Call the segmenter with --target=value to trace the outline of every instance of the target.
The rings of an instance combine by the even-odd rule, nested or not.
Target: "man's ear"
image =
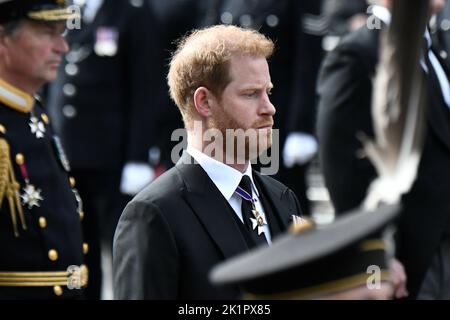
[[[197,111],[199,115],[206,118],[212,115],[211,104],[213,101],[213,95],[211,91],[204,87],[198,87],[194,94],[194,104]]]

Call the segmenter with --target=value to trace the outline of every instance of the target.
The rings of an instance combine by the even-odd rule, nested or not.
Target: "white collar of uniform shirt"
[[[438,78],[441,89],[445,103],[450,109],[450,84],[446,74],[443,68],[434,53],[431,49],[432,41],[428,30],[429,29],[425,30],[424,37],[427,39],[429,50],[428,52],[430,61],[433,67]],[[372,14],[376,17],[382,21],[387,25],[389,25],[391,21],[391,14],[387,8],[378,5],[374,5],[371,10]],[[423,69],[428,73],[428,69],[422,57],[420,62]]]
[[[245,172],[243,173],[225,164],[210,157],[198,150],[188,144],[187,151],[204,170],[224,197],[230,204],[241,221],[243,221],[241,209],[241,199],[235,192],[244,174],[245,175],[249,176],[252,183],[253,197],[257,200],[255,204],[256,208],[264,218],[267,221],[264,210],[260,201],[259,200],[259,193],[254,183],[251,164],[249,163]],[[272,242],[268,225],[264,225],[263,230],[269,244]]]

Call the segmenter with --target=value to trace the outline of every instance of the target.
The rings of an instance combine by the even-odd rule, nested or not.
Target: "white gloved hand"
[[[121,178],[120,189],[121,193],[130,195],[134,196],[140,191],[155,178],[155,173],[153,168],[149,165],[145,163],[136,163],[130,162],[125,165],[123,169]]]
[[[295,164],[300,165],[305,164],[313,158],[317,152],[318,148],[318,145],[315,137],[310,134],[299,132],[295,132],[288,135],[284,145],[283,152],[283,159],[284,165],[288,168],[292,168]]]

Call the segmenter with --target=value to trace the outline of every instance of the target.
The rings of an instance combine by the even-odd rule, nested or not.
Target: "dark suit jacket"
[[[192,162],[192,158],[185,153],[180,162],[141,192],[127,206],[120,219],[115,236],[113,258],[115,298],[122,299],[235,299],[241,297],[237,287],[219,288],[209,283],[208,274],[211,268],[217,263],[247,250],[247,244],[234,217],[235,213],[199,164],[184,164]],[[286,229],[292,214],[300,214],[300,208],[295,195],[288,188],[271,178],[254,172],[255,181],[282,226],[282,232]],[[278,236],[272,232],[272,238]]]
[[[332,201],[338,214],[358,206],[365,197],[369,184],[377,176],[374,168],[367,158],[358,157],[358,150],[363,148],[356,136],[357,132],[361,131],[373,137],[371,113],[372,79],[378,59],[378,47],[379,31],[363,28],[343,39],[342,43],[325,60],[320,75],[318,88],[320,97],[318,120],[318,130],[320,159],[325,178],[326,185],[329,190]],[[408,279],[408,289],[412,298],[416,295],[432,257],[445,231],[449,229],[450,207],[450,198],[448,194],[450,187],[450,110],[444,103],[437,79],[431,74],[428,78],[429,102],[427,106],[427,123],[428,127],[424,149],[418,172],[418,177],[409,193],[403,197],[403,211],[398,225],[397,254],[400,261],[404,263]]]

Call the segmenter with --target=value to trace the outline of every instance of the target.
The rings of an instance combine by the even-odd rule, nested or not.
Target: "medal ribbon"
[[[254,204],[254,200],[250,194],[242,188],[239,185],[235,191],[235,193],[243,199],[243,200],[248,201],[252,203],[253,206]]]

